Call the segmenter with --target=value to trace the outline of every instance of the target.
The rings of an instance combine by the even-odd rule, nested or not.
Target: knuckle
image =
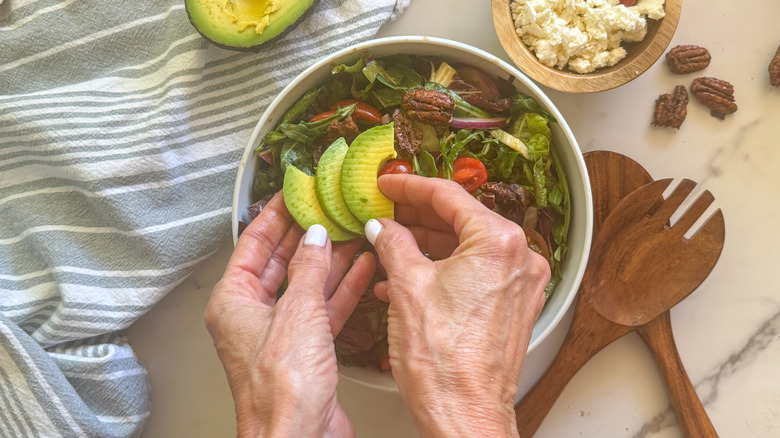
[[[206,308],[204,314],[204,321],[207,329],[209,330],[213,329],[216,325],[216,316],[213,305],[209,304]]]
[[[537,267],[540,271],[543,277],[548,281],[551,276],[551,268],[550,264],[547,259],[543,256],[529,249],[536,262]]]
[[[383,257],[385,262],[390,258],[394,256],[397,251],[393,250],[404,247],[406,237],[403,231],[398,229],[395,224],[387,224],[384,229],[377,238],[375,248],[381,260]]]
[[[545,290],[551,278],[551,270],[549,262],[541,255],[529,249],[528,252],[529,253],[528,262],[529,270],[532,277],[536,280],[534,290],[538,292],[535,295],[543,305],[545,298]]]
[[[551,269],[549,261],[542,255],[534,251],[529,247],[526,244],[523,249],[525,255],[524,260],[527,271],[535,278],[538,278],[540,283],[546,284],[549,280],[551,276]]]
[[[434,184],[434,190],[439,192],[439,194],[444,195],[443,198],[450,200],[457,199],[463,195],[472,196],[462,188],[462,186],[453,180],[438,178],[430,178],[431,184]]]
[[[491,245],[492,244],[500,251],[507,253],[517,254],[518,250],[521,250],[527,247],[525,234],[520,226],[508,220],[503,220],[495,224]]]
[[[442,186],[451,191],[460,191],[464,189],[458,184],[458,183],[453,180],[443,179],[439,180],[442,181]]]
[[[330,262],[328,257],[325,257],[324,252],[320,251],[311,251],[305,248],[298,251],[290,262],[289,267],[289,274],[291,278],[296,277],[301,274],[305,274],[319,276],[326,276],[330,269]]]
[[[220,316],[222,313],[215,302],[214,298],[211,298],[208,303],[204,311],[204,322],[208,332],[214,336],[214,334],[218,328],[221,322]]]
[[[376,248],[378,252],[386,252],[394,248],[401,243],[402,239],[400,233],[395,232],[386,228],[377,238],[375,249]]]

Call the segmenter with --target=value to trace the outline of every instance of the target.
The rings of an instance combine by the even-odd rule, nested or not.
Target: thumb
[[[311,225],[299,243],[298,247],[290,261],[288,269],[289,284],[286,292],[299,293],[314,293],[322,295],[331,267],[331,245],[325,228],[317,224]]]
[[[401,274],[409,265],[430,262],[420,251],[417,242],[411,231],[394,221],[386,218],[369,220],[365,226],[365,233],[368,240],[375,248],[381,264],[388,273],[388,277]]]

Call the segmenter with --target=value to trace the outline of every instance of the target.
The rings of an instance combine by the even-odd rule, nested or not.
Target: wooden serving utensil
[[[527,438],[533,435],[570,379],[582,365],[605,346],[632,330],[637,330],[652,350],[664,375],[681,430],[687,436],[717,436],[685,372],[674,345],[668,308],[677,303],[694,290],[709,272],[719,256],[723,241],[723,216],[719,210],[707,226],[717,231],[711,242],[709,262],[697,271],[705,276],[698,283],[694,282],[687,286],[689,292],[672,297],[674,302],[660,312],[654,319],[649,317],[647,323],[638,327],[624,325],[606,318],[596,312],[589,299],[583,296],[577,301],[572,322],[560,351],[547,371],[516,407],[517,424],[520,435]],[[598,234],[606,218],[624,196],[652,180],[640,165],[629,158],[614,152],[598,151],[585,154],[584,158],[588,167],[593,190],[594,208],[594,236]],[[705,207],[700,202],[698,214],[692,209],[687,218],[699,216]],[[657,202],[663,200],[659,191],[656,197]]]
[[[575,373],[593,356],[604,347],[632,330],[630,327],[614,323],[598,314],[587,300],[580,298],[576,302],[572,321],[567,334],[557,355],[548,369],[531,390],[520,401],[515,408],[518,430],[522,438],[531,437],[536,431],[556,400]],[[645,169],[635,161],[619,153],[607,151],[596,151],[584,154],[593,194],[594,218],[594,235],[597,236],[605,220],[621,199],[638,188],[653,181]]]
[[[678,355],[671,332],[668,309],[686,297],[704,281],[714,267],[720,256],[725,238],[725,226],[722,212],[718,209],[688,238],[684,237],[715,199],[709,191],[704,191],[685,211],[673,225],[668,225],[671,217],[697,184],[690,180],[683,180],[665,200],[658,200],[672,180],[666,178],[641,187],[624,198],[607,218],[595,242],[589,263],[589,268],[583,279],[582,299],[587,300],[599,314],[616,324],[636,327],[653,352],[665,378],[680,428],[686,437],[718,437],[690,381]],[[652,321],[663,315],[657,323]]]

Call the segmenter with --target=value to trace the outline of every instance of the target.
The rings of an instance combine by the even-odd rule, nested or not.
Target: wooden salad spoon
[[[630,327],[614,323],[598,314],[586,299],[579,298],[575,305],[572,321],[562,345],[552,363],[530,391],[520,400],[515,409],[518,429],[521,437],[528,438],[534,434],[553,405],[571,378],[587,361],[604,347],[632,330]],[[605,220],[621,199],[638,188],[653,181],[645,169],[635,161],[619,153],[607,151],[595,151],[584,154],[592,189],[594,217],[593,224],[593,235],[597,236]]]
[[[714,201],[714,196],[706,190],[687,208],[673,225],[669,226],[669,220],[697,184],[690,180],[683,180],[664,201],[658,199],[673,180],[665,179],[645,185],[626,196],[610,214],[596,239],[589,263],[593,267],[584,275],[582,299],[586,299],[600,315],[617,324],[636,328],[653,352],[664,376],[681,430],[686,437],[718,437],[690,381],[674,346],[668,310],[687,296],[705,280],[719,259],[725,238],[725,226],[722,212],[719,208],[687,239],[687,234]],[[663,314],[657,323],[652,321]]]

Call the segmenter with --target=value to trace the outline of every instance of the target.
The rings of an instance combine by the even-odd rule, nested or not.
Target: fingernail
[[[328,236],[327,235],[327,231],[322,225],[316,224],[312,224],[309,228],[306,233],[304,240],[304,245],[312,245],[320,247],[324,247],[326,244]]]
[[[365,233],[366,237],[371,244],[374,245],[378,235],[383,230],[383,226],[378,220],[374,219],[370,219],[365,225]]]

